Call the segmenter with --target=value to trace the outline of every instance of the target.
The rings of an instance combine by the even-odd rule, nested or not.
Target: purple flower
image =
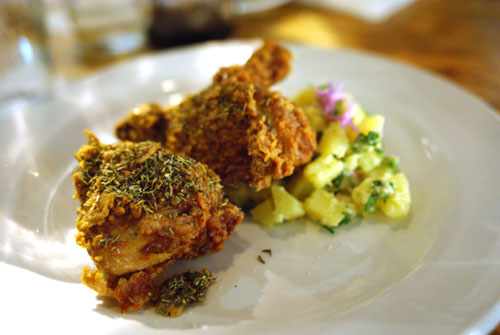
[[[328,88],[324,91],[320,89],[316,89],[315,92],[317,94],[320,104],[323,108],[323,115],[327,118],[334,113],[335,106],[336,102],[342,100],[346,98],[346,94],[342,90],[344,85],[343,81],[335,88],[332,83],[329,83]]]
[[[358,132],[358,128],[353,123],[354,112],[353,108],[354,104],[350,102],[345,112],[341,116],[335,115],[335,106],[337,102],[342,100],[346,98],[346,94],[342,90],[345,83],[341,82],[335,88],[331,82],[326,90],[316,89],[315,92],[317,95],[320,105],[323,109],[323,116],[327,119],[331,120],[340,121],[343,129],[348,125],[354,130]]]

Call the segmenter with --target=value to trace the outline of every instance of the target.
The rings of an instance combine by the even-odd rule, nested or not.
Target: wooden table
[[[420,0],[382,23],[371,23],[333,11],[295,4],[290,4],[267,12],[240,17],[235,21],[234,38],[269,38],[337,48],[345,47],[369,51],[406,62],[431,71],[448,79],[476,95],[500,111],[500,0]],[[68,77],[77,77],[95,70],[104,64],[85,64],[75,61],[67,52],[70,42],[59,39],[54,44],[55,71]],[[492,334],[500,335],[500,326]]]

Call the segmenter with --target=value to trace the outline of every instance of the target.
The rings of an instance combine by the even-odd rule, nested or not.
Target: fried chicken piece
[[[243,214],[237,207],[227,202],[223,196],[218,176],[208,167],[187,157],[171,153],[157,143],[151,142],[103,144],[92,134],[88,132],[89,144],[82,147],[75,155],[81,165],[73,176],[76,191],[75,196],[81,203],[78,212],[76,242],[86,249],[98,270],[84,270],[82,281],[101,294],[115,298],[121,305],[123,311],[138,309],[157,294],[157,289],[152,282],[164,269],[176,259],[188,259],[219,251],[223,248],[224,240],[230,236],[235,226],[241,222]]]
[[[252,83],[256,86],[266,88],[282,80],[288,74],[291,69],[291,60],[292,56],[290,52],[274,41],[267,40],[260,49],[253,53],[244,66],[244,70],[250,75]]]
[[[268,187],[272,180],[282,178],[292,174],[295,168],[308,162],[316,148],[316,138],[301,109],[277,92],[267,90],[268,86],[283,78],[290,70],[290,52],[275,43],[269,41],[252,55],[245,65],[221,68],[215,76],[211,85],[197,94],[188,97],[179,105],[164,109],[163,114],[158,111],[158,105],[143,105],[133,110],[131,115],[117,125],[116,132],[119,139],[135,141],[149,139],[159,140],[171,151],[187,155],[207,164],[220,176],[223,183],[233,185],[243,182],[257,189]],[[155,120],[151,125],[143,119]],[[143,126],[144,122],[149,124],[148,130]]]

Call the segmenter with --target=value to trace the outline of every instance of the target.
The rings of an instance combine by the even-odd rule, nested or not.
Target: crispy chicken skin
[[[231,235],[234,228],[243,219],[243,213],[224,198],[218,177],[210,168],[187,157],[171,153],[157,143],[152,142],[103,144],[92,134],[88,132],[89,144],[82,147],[75,155],[80,165],[73,178],[76,191],[75,196],[81,203],[78,212],[76,240],[78,244],[86,249],[98,270],[83,269],[82,281],[103,295],[110,296],[118,300],[123,311],[135,310],[157,295],[157,288],[152,282],[164,269],[176,259],[187,259],[222,250],[224,241]]]
[[[189,96],[177,106],[166,108],[153,104],[142,105],[134,109],[128,118],[119,123],[116,128],[117,135],[120,139],[134,141],[153,140],[162,142],[165,147],[174,152],[189,156],[210,166],[220,177],[224,184],[234,185],[242,182],[258,189],[268,187],[272,180],[282,178],[292,174],[295,168],[308,162],[316,148],[316,138],[301,110],[278,92],[269,90],[268,87],[286,76],[290,69],[290,53],[275,42],[266,41],[263,46],[254,53],[244,66],[235,66],[222,68],[214,75],[212,84],[197,94]]]

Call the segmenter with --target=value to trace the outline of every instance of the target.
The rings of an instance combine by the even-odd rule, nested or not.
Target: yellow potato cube
[[[322,224],[331,227],[337,226],[344,217],[344,212],[346,208],[344,203],[336,199],[334,195],[324,189],[317,189],[304,201],[304,208],[308,217],[314,221],[318,221]]]
[[[374,180],[373,178],[366,178],[366,179],[362,181],[359,185],[354,188],[351,195],[353,202],[356,206],[358,208],[358,212],[363,213],[365,213],[364,209],[366,203],[372,192],[372,184]]]
[[[328,125],[329,124],[328,120],[324,118],[323,114],[320,108],[316,106],[305,106],[304,108],[303,106],[303,111],[306,116],[311,127],[313,131],[318,132],[322,132]]]
[[[388,197],[385,201],[381,201],[379,205],[381,211],[388,217],[396,219],[405,218],[408,214],[410,209],[411,199],[409,187],[409,183],[406,177],[403,173],[397,173],[388,180],[394,184],[394,193]]]
[[[304,169],[304,175],[307,180],[316,188],[321,188],[328,184],[342,172],[343,168],[343,162],[336,159],[331,155],[321,155],[316,159],[308,164]]]
[[[317,100],[317,95],[313,87],[300,91],[293,99],[293,102],[301,107],[308,106],[316,104]]]
[[[253,206],[254,205],[261,202],[270,197],[270,189],[264,189],[259,191],[255,191],[245,184],[239,184],[235,186],[224,186],[224,191],[230,201],[239,207]]]
[[[304,176],[302,172],[298,173],[295,173],[288,182],[286,186],[287,190],[296,198],[300,200],[304,200],[306,198],[314,191],[314,187]]]
[[[349,147],[349,141],[347,137],[345,129],[341,128],[339,124],[334,123],[330,123],[330,124],[323,133],[320,142],[318,146],[318,150],[321,155],[333,155],[339,158],[344,158],[345,154]]]
[[[301,202],[285,190],[284,186],[274,185],[271,188],[272,199],[273,199],[275,211],[283,215],[284,220],[289,220],[301,217],[305,215],[305,211]]]
[[[233,186],[224,186],[224,192],[230,201],[234,204],[239,207],[241,207],[247,202],[248,198],[248,191],[247,193],[248,188],[246,185],[240,184],[241,185]]]
[[[358,131],[357,133],[355,130],[348,126],[347,128],[346,126],[346,134],[348,139],[350,143],[353,143],[356,139],[358,135]]]
[[[353,153],[344,158],[344,166],[348,171],[352,171],[356,169],[359,165],[358,162],[360,155],[361,154]]]
[[[392,170],[389,166],[380,165],[375,168],[371,170],[367,173],[367,177],[369,177],[375,179],[386,179],[386,180],[390,179],[393,174]]]
[[[271,226],[277,224],[283,223],[284,218],[283,214],[280,213],[275,210],[272,198],[268,198],[268,199],[258,205],[250,210],[250,214],[255,221],[265,226]]]
[[[359,165],[362,171],[366,173],[370,171],[376,167],[379,166],[383,159],[382,155],[373,150],[372,151],[368,151],[364,153],[359,157],[358,162]]]
[[[359,127],[360,123],[365,119],[366,115],[365,113],[359,104],[355,104],[353,108],[354,112],[353,121],[354,124]]]
[[[373,115],[375,116],[370,116],[363,119],[360,123],[358,127],[359,127],[359,131],[365,135],[367,135],[371,131],[376,132],[382,134],[384,123],[385,120],[383,116],[379,115]]]

